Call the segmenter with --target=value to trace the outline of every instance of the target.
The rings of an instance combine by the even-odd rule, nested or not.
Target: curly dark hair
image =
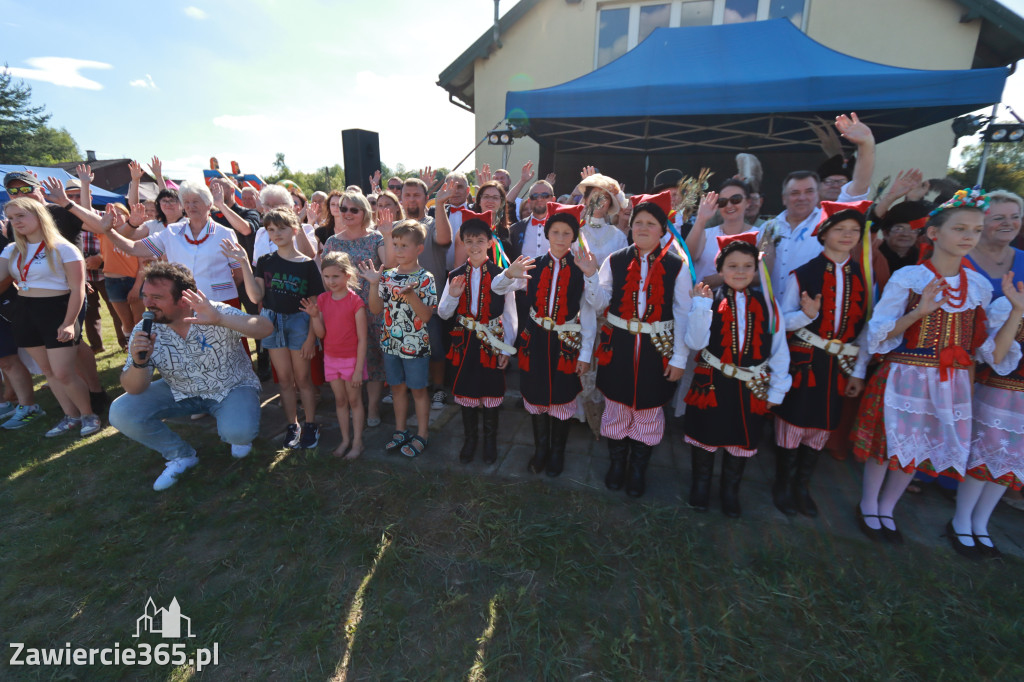
[[[191,271],[183,265],[164,261],[152,261],[144,270],[144,281],[162,280],[171,281],[173,300],[176,302],[180,300],[183,291],[187,290],[198,291],[197,286]]]

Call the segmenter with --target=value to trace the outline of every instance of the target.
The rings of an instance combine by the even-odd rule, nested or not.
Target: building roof
[[[437,85],[449,92],[449,100],[454,104],[470,111],[474,111],[474,67],[476,59],[486,59],[497,49],[501,47],[500,36],[506,32],[542,0],[521,0],[499,19],[497,40],[492,27],[482,35],[454,61],[440,73]]]
[[[998,0],[955,0],[965,9],[960,21],[967,22],[980,18],[983,22],[973,62],[972,68],[985,68],[1011,64],[1024,57],[1024,17]],[[439,74],[437,85],[446,90],[452,103],[471,112],[475,110],[474,66],[476,59],[486,59],[501,46],[501,37],[534,7],[544,0],[520,0],[499,20],[497,37],[492,28],[484,33]]]

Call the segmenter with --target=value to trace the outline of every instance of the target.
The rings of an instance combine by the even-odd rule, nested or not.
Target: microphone
[[[142,332],[148,336],[151,332],[153,323],[156,315],[151,311],[147,310],[142,314]],[[139,356],[141,362],[146,362],[148,355],[148,351],[142,351]]]

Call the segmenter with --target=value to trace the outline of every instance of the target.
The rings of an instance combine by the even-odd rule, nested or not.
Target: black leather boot
[[[549,458],[550,448],[551,419],[549,415],[545,414],[532,414],[531,418],[533,430],[535,450],[534,455],[529,462],[528,469],[531,473],[539,474],[545,470]]]
[[[497,438],[499,411],[500,408],[481,408],[483,428],[483,461],[488,464],[492,464],[496,462],[497,456]]]
[[[796,508],[800,513],[810,517],[818,517],[818,510],[816,505],[809,493],[809,484],[821,453],[803,444],[799,450],[796,469],[794,492],[794,496]]]
[[[629,456],[629,443],[628,439],[608,439],[608,449],[610,461],[610,465],[605,478],[605,484],[608,489],[617,491],[622,489],[625,479],[627,463]]]
[[[571,423],[569,420],[561,420],[551,417],[551,449],[546,472],[549,477],[558,477],[562,472],[563,468],[565,451],[568,434]]]
[[[798,450],[790,449],[775,445],[776,470],[775,479],[772,490],[773,502],[778,509],[788,516],[797,515],[797,509],[793,493],[797,468]]]
[[[710,488],[714,467],[715,453],[704,450],[695,446],[691,446],[691,486],[689,500],[689,505],[699,512],[707,511],[710,503]]]
[[[473,460],[475,451],[478,443],[478,416],[480,412],[478,408],[462,406],[461,408],[464,431],[464,442],[460,452],[459,458],[462,463],[468,463]]]
[[[631,497],[641,497],[645,491],[645,473],[654,447],[635,440],[629,439],[631,449],[629,461],[628,479],[626,485],[626,493]]]
[[[723,514],[731,518],[737,518],[741,516],[741,508],[738,497],[739,487],[748,457],[737,457],[725,452],[723,458],[722,473],[720,483],[720,497]]]

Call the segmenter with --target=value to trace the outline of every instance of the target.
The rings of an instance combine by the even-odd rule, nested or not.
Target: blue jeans
[[[216,418],[218,433],[222,441],[235,445],[249,445],[258,435],[260,420],[260,404],[258,392],[253,387],[241,386],[232,389],[224,399],[219,401],[197,397],[189,398],[176,402],[169,388],[162,379],[153,382],[147,390],[140,394],[125,394],[117,398],[109,407],[109,423],[126,436],[158,452],[168,461],[196,455],[195,449],[169,428],[162,419],[207,413]]]

